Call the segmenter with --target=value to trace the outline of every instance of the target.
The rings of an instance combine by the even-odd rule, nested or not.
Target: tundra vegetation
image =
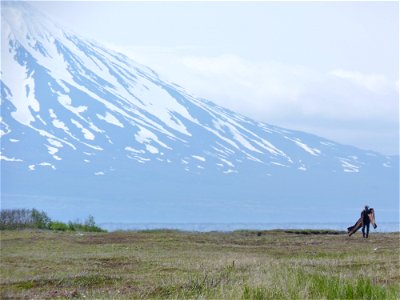
[[[399,233],[372,233],[370,239],[363,239],[360,232],[351,237],[342,232],[305,230],[281,231],[259,231],[211,232],[205,233],[164,230],[116,232],[84,232],[26,229],[1,231],[1,270],[0,299],[19,298],[35,299],[58,298],[79,298],[124,299],[128,298],[165,299],[305,299],[400,299]]]

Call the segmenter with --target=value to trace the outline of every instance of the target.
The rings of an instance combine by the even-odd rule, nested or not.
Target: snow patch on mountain
[[[204,157],[196,155],[192,155],[192,157],[200,161],[205,162],[206,160]]]
[[[97,117],[101,120],[105,121],[110,124],[123,128],[124,126],[116,117],[107,111],[106,110],[105,116],[99,115],[101,114],[96,114]]]
[[[6,156],[0,155],[0,160],[3,160],[11,162],[21,162],[24,160],[20,159],[13,157],[11,158]]]

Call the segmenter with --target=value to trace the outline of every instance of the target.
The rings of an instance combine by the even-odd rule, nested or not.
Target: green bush
[[[95,232],[106,232],[106,230],[102,229],[95,224],[94,217],[90,215],[89,215],[87,219],[82,223],[78,221],[68,223],[69,229],[72,231]]]
[[[100,227],[93,225],[94,226],[90,226],[78,223],[69,223],[69,227],[71,231],[75,231],[92,232],[106,232],[105,230],[100,228]]]
[[[76,224],[70,221],[68,223],[68,227],[70,231],[76,231]]]
[[[49,223],[49,228],[50,230],[65,231],[69,230],[69,226],[66,224],[61,222],[55,221],[53,221]]]
[[[45,212],[41,211],[41,212],[35,209],[32,209],[31,213],[33,224],[33,225],[35,228],[44,229],[48,228],[51,221],[51,220],[47,215]]]

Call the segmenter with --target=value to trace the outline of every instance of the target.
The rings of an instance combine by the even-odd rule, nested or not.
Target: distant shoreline
[[[260,230],[264,231],[279,230],[320,230],[341,231],[346,232],[347,228],[354,224],[348,223],[279,223],[209,223],[141,223],[105,222],[103,223],[99,223],[99,226],[109,231],[130,230],[135,230],[139,231],[144,230],[177,230],[195,232],[209,232],[213,231],[226,232],[230,232],[244,230]],[[371,233],[378,232],[386,233],[391,232],[400,232],[400,224],[397,222],[383,222],[378,224],[377,229],[370,228]]]

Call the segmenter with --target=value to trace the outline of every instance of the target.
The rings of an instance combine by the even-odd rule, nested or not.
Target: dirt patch
[[[85,235],[76,240],[76,243],[81,244],[129,244],[144,240],[146,237],[137,234],[131,233],[127,233],[113,232],[111,233],[91,235]]]

